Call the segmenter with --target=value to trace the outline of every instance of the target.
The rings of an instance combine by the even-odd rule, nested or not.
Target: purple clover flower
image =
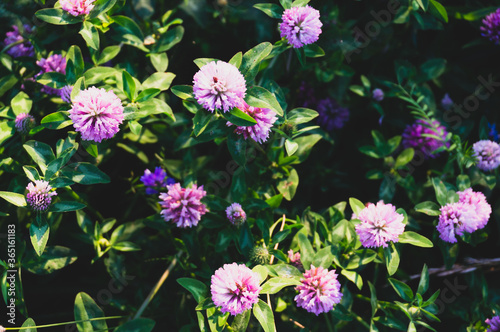
[[[194,95],[199,104],[213,113],[215,109],[221,109],[226,112],[239,105],[245,96],[246,92],[245,80],[243,76],[234,65],[221,61],[213,61],[203,66],[195,75],[193,79],[194,83],[193,88]]]
[[[201,200],[206,194],[201,185],[198,189],[197,184],[193,184],[191,188],[182,188],[178,182],[172,185],[167,185],[168,192],[159,194],[159,198],[161,199],[160,204],[162,208],[161,214],[166,221],[172,220],[177,226],[183,228],[196,226],[201,218],[208,210]]]
[[[496,124],[494,123],[492,124],[488,123],[488,127],[490,130],[488,134],[488,136],[491,140],[496,141],[498,141],[500,137],[500,136],[497,129],[496,128]]]
[[[372,93],[372,98],[377,101],[379,102],[383,100],[384,98],[384,91],[378,88],[376,89],[374,89]]]
[[[43,58],[35,63],[42,69],[36,76],[38,76],[48,72],[55,72],[63,74],[66,74],[66,58],[59,54],[53,54],[47,58]],[[55,95],[60,96],[61,92],[60,89],[52,88],[44,85],[41,90],[41,91],[50,95]]]
[[[326,98],[320,100],[317,104],[317,110],[319,114],[317,120],[318,124],[326,130],[330,132],[336,129],[341,129],[349,119],[349,110],[346,108],[340,106],[335,99],[331,98]]]
[[[237,126],[234,132],[238,134],[243,136],[246,141],[249,137],[258,143],[261,144],[267,141],[269,134],[274,123],[277,119],[276,115],[272,110],[265,108],[261,108],[250,106],[243,101],[242,101],[239,107],[242,111],[249,115],[256,120],[257,124],[250,126]],[[234,125],[229,121],[225,124],[229,127]]]
[[[60,89],[60,95],[63,101],[67,103],[71,104],[71,93],[73,88],[71,85],[67,85]]]
[[[334,270],[330,271],[321,267],[315,267],[311,264],[311,268],[305,272],[301,281],[302,284],[294,288],[299,292],[294,299],[296,302],[298,307],[301,307],[318,316],[321,313],[326,313],[333,309],[333,305],[340,303],[343,294],[340,291],[341,285],[337,279],[337,275]]]
[[[447,132],[444,126],[443,126],[436,120],[430,120],[418,119],[415,123],[406,127],[402,135],[402,144],[404,148],[412,148],[417,152],[421,152],[425,158],[435,158],[437,154],[433,152],[444,146],[449,146],[449,142],[446,141]]]
[[[321,30],[322,24],[319,18],[321,12],[307,5],[304,7],[295,7],[285,10],[282,16],[282,22],[279,27],[281,38],[285,37],[290,45],[295,48],[299,48],[305,45],[311,44],[317,41],[322,31]]]
[[[81,133],[83,140],[88,140],[100,142],[104,139],[112,138],[119,130],[119,126],[123,121],[124,117],[123,113],[124,109],[119,98],[114,93],[112,90],[108,91],[94,87],[80,91],[74,100],[72,107],[69,111],[69,116],[73,123],[75,130]]]
[[[448,93],[446,93],[442,99],[441,102],[441,106],[442,106],[444,110],[450,110],[453,105],[453,101],[450,97]]]
[[[447,204],[440,209],[441,213],[439,217],[437,228],[440,234],[440,238],[446,242],[453,243],[457,243],[456,235],[462,236],[465,232],[470,233],[480,229],[484,228],[488,221],[492,212],[491,207],[487,202],[485,196],[480,192],[475,192],[470,188],[457,193],[459,196],[459,202]]]
[[[30,41],[24,38],[19,30],[18,26],[12,25],[13,31],[6,32],[6,37],[4,40],[4,45],[8,46],[15,43],[20,43],[15,45],[14,45],[5,52],[15,58],[23,56],[28,57],[32,57],[35,55],[34,48]],[[27,34],[31,34],[34,30],[28,24],[23,25],[24,30]]]
[[[97,0],[59,0],[62,9],[74,16],[84,15],[89,14],[92,9],[94,8],[94,4],[93,3]]]
[[[358,215],[354,215],[353,218],[358,219],[362,222],[357,224],[355,228],[362,244],[365,248],[386,247],[388,246],[388,242],[397,242],[400,235],[404,232],[405,226],[403,222],[404,218],[402,214],[396,212],[396,208],[391,204],[386,204],[380,200],[377,204],[369,203]]]
[[[29,133],[29,132],[35,125],[35,121],[34,117],[27,113],[21,113],[16,116],[15,123],[16,130],[20,133],[25,135]]]
[[[227,264],[215,271],[211,278],[211,290],[212,300],[215,305],[221,309],[222,313],[228,312],[235,316],[249,309],[259,301],[259,294],[261,290],[260,283],[260,279],[259,275],[251,270],[243,264],[231,263],[233,264]]]
[[[486,324],[490,325],[487,330],[487,332],[500,332],[500,316],[496,316],[490,319],[486,319],[485,322]]]
[[[303,269],[303,265],[302,265],[300,252],[296,252],[295,254],[291,248],[287,253],[291,264],[299,269]]]
[[[34,210],[38,212],[42,212],[46,210],[50,206],[52,200],[52,196],[58,195],[55,191],[51,191],[52,187],[50,186],[48,181],[40,180],[35,180],[34,182],[30,182],[26,188],[28,192],[26,196],[26,200],[30,207]]]
[[[477,167],[484,171],[490,171],[496,169],[500,164],[500,146],[498,143],[488,140],[482,140],[473,144],[474,156],[477,160]]]
[[[246,214],[242,207],[239,203],[232,203],[225,211],[228,219],[233,225],[238,226],[242,224],[246,221]]]
[[[165,188],[169,185],[176,183],[174,179],[168,177],[166,171],[160,167],[156,167],[153,174],[149,169],[144,170],[144,175],[140,179],[146,188],[145,192],[149,195],[159,193],[158,189]]]
[[[500,7],[496,11],[486,16],[482,21],[483,25],[480,29],[482,32],[482,36],[486,37],[496,44],[500,44]]]

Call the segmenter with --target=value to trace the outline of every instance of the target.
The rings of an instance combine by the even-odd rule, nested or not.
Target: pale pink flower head
[[[285,10],[282,16],[282,22],[279,27],[281,37],[285,37],[290,45],[295,48],[299,48],[305,45],[311,44],[317,41],[321,32],[322,23],[319,18],[321,13],[308,5],[304,7],[294,7]]]
[[[203,190],[203,186],[198,187],[194,183],[191,188],[182,188],[179,182],[171,185],[167,185],[168,192],[159,194],[159,198],[161,199],[160,204],[162,208],[161,214],[166,221],[172,220],[177,226],[183,228],[195,226],[197,225],[203,215],[208,211],[205,204],[200,201],[206,195],[206,191]]]
[[[469,207],[472,211],[472,220],[467,224],[470,224],[470,228],[474,230],[471,231],[467,230],[468,232],[472,232],[478,229],[484,228],[488,221],[492,212],[492,209],[490,205],[487,201],[485,195],[481,192],[474,192],[471,188],[465,189],[467,190],[456,192],[459,196],[459,202],[470,205]]]
[[[69,116],[73,123],[75,130],[81,133],[83,140],[88,140],[96,142],[100,142],[104,139],[112,138],[119,130],[119,126],[123,121],[124,117],[123,113],[124,109],[119,98],[115,95],[113,91],[107,91],[103,88],[99,89],[95,87],[90,88],[80,91],[73,101],[72,107],[69,111]]]
[[[50,186],[48,181],[40,180],[35,180],[34,182],[30,182],[26,188],[28,192],[26,196],[26,200],[30,207],[34,210],[38,212],[42,212],[46,210],[50,206],[52,200],[52,196],[58,195],[55,191],[52,191],[52,187]]]
[[[232,224],[238,226],[242,224],[246,221],[246,214],[242,207],[239,203],[232,203],[231,205],[226,208],[225,212],[228,219]]]
[[[35,120],[33,116],[27,113],[21,113],[16,116],[15,122],[15,126],[17,131],[22,134],[28,134],[31,129],[35,126]]]
[[[221,61],[213,61],[201,67],[201,68],[194,76],[194,82],[193,89],[194,95],[199,104],[213,113],[215,109],[221,109],[226,112],[239,105],[245,96],[246,92],[245,80],[243,76],[234,65]]]
[[[440,208],[441,213],[439,217],[438,225],[436,227],[440,234],[440,237],[443,241],[451,243],[457,243],[456,235],[462,236],[466,231],[471,232],[475,230],[476,226],[472,212],[469,205],[462,202],[458,202],[456,203],[450,203]]]
[[[303,269],[303,265],[302,265],[300,252],[296,252],[295,254],[291,248],[287,253],[288,253],[288,257],[292,265],[300,269]]]
[[[396,208],[391,204],[386,204],[380,201],[377,204],[369,203],[355,218],[361,221],[355,228],[358,235],[363,246],[367,248],[383,247],[387,247],[389,242],[397,242],[400,235],[404,232],[405,226],[403,222],[404,218],[402,214],[396,212]]]
[[[97,0],[59,0],[60,6],[61,4],[62,9],[74,16],[84,15],[89,14],[92,9],[94,8],[94,4],[93,3]]]
[[[20,43],[15,45],[14,45],[5,52],[15,58],[23,56],[29,57],[33,57],[35,55],[34,48],[30,41],[24,38],[21,31],[19,30],[18,26],[14,25],[12,27],[13,31],[6,32],[6,37],[4,40],[4,45],[8,46],[15,43]],[[23,27],[25,33],[30,34],[33,32],[32,27],[25,24]]]
[[[231,263],[233,264],[226,264],[217,270],[211,278],[211,293],[213,303],[221,309],[222,313],[228,312],[235,316],[251,308],[259,299],[259,294],[261,290],[259,275],[251,270],[243,264]]]
[[[321,313],[326,313],[333,309],[333,305],[340,303],[343,294],[340,291],[341,285],[337,279],[337,275],[334,270],[330,271],[321,267],[315,267],[311,264],[311,269],[306,271],[305,272],[301,281],[302,284],[294,288],[299,292],[294,299],[296,302],[298,307],[301,307],[318,316]]]
[[[494,141],[486,140],[482,140],[473,144],[474,156],[477,161],[477,167],[484,171],[490,171],[496,169],[500,164],[500,145]]]
[[[239,107],[242,111],[249,115],[256,120],[257,123],[252,126],[237,126],[234,132],[238,134],[243,136],[245,140],[250,138],[260,144],[264,143],[268,138],[272,127],[274,123],[277,119],[276,114],[272,110],[265,108],[261,108],[250,106],[243,101],[242,101]],[[231,126],[235,125],[228,121],[226,124],[227,126]]]
[[[487,332],[500,332],[500,316],[496,316],[490,319],[486,319],[485,323],[489,325]]]

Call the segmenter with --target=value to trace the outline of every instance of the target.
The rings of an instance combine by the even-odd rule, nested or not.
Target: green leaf
[[[93,3],[94,7],[89,14],[89,18],[92,19],[97,17],[100,15],[105,13],[110,10],[114,6],[117,1],[118,0],[98,0]]]
[[[395,168],[399,168],[407,164],[413,159],[414,155],[414,149],[412,148],[408,148],[404,150],[398,155],[398,156],[395,163]]]
[[[85,208],[86,206],[85,204],[74,201],[62,201],[60,202],[54,203],[49,209],[48,211],[53,212],[63,212],[76,211]]]
[[[135,121],[129,121],[129,127],[132,133],[136,135],[140,135],[143,127],[142,126],[139,122]]]
[[[13,74],[9,74],[11,75],[7,75],[0,78],[0,97],[2,96],[8,91],[18,82],[18,78]]]
[[[325,55],[325,51],[318,45],[316,44],[308,44],[310,45],[305,45],[303,49],[304,49],[304,53],[306,57],[314,58],[321,57]]]
[[[46,222],[40,225],[34,222],[30,226],[30,235],[31,241],[36,253],[41,256],[44,250],[47,243],[49,237],[50,229]]]
[[[176,85],[171,88],[171,92],[178,97],[184,100],[188,99],[193,98],[193,87],[188,85]]]
[[[198,58],[193,61],[197,66],[197,67],[201,69],[201,68],[209,63],[219,61],[218,59],[212,58]]]
[[[365,206],[362,202],[355,198],[351,197],[350,199],[349,197],[349,204],[354,214],[359,215],[361,212],[365,207]]]
[[[99,34],[96,28],[92,23],[88,21],[84,21],[81,29],[79,33],[83,38],[88,46],[94,49],[94,50],[98,50],[100,41],[99,38]]]
[[[252,117],[246,113],[239,109],[235,107],[229,112],[227,112],[223,113],[224,118],[225,118],[233,124],[237,126],[252,126],[258,123],[257,122],[253,117]]]
[[[420,7],[425,11],[427,10],[429,2],[428,4],[428,1],[426,1],[425,5],[422,0],[416,0]]]
[[[102,310],[89,295],[83,292],[77,294],[75,300],[74,313],[75,321],[84,321],[76,323],[79,332],[98,331],[106,331],[108,327],[105,320],[87,321],[90,319],[97,318],[101,318],[105,316]]]
[[[34,320],[31,318],[29,318],[25,320],[21,327],[25,328],[27,329],[22,329],[22,332],[37,332],[36,324]]]
[[[279,0],[280,3],[285,10],[288,9],[292,8],[292,1],[290,0]]]
[[[195,136],[199,136],[207,127],[209,123],[212,118],[212,114],[204,109],[199,109],[196,113],[193,119],[193,131],[195,135]]]
[[[178,283],[192,294],[194,298],[197,302],[198,303],[208,295],[208,287],[202,282],[198,280],[191,278],[178,278],[177,281]]]
[[[40,176],[36,168],[32,166],[25,165],[24,167],[23,165],[23,169],[27,177],[33,182],[36,180],[40,180],[41,177]]]
[[[412,301],[413,297],[413,293],[410,287],[404,283],[400,281],[393,278],[388,278],[388,280],[391,285],[399,296],[403,299],[408,302]]]
[[[448,23],[448,15],[446,10],[444,6],[438,2],[434,0],[430,0],[429,10],[431,13],[433,15],[442,21],[446,23]]]
[[[283,12],[283,8],[277,4],[259,3],[260,4],[255,4],[253,7],[260,10],[270,17],[280,19],[282,16]]]
[[[120,325],[116,330],[115,328],[114,332],[149,332],[153,331],[155,325],[155,321],[151,319],[147,318],[137,318]]]
[[[424,264],[421,274],[421,275],[418,287],[417,293],[422,295],[428,290],[429,284],[429,277],[428,268],[426,264]]]
[[[152,64],[158,72],[164,72],[167,70],[169,63],[168,57],[165,51],[161,53],[154,53],[150,54],[150,60]]]
[[[363,285],[363,280],[360,274],[354,271],[350,271],[343,269],[341,272],[341,274],[345,276],[346,278],[352,282],[357,286],[359,290],[361,290]]]
[[[22,262],[22,266],[29,271],[36,274],[40,275],[44,275],[52,273],[57,270],[59,270],[73,263],[77,260],[76,252],[71,249],[65,247],[59,246],[54,246],[52,247],[46,247],[44,252],[42,256],[37,256],[28,251]]]
[[[41,84],[46,85],[50,87],[59,89],[65,86],[66,84],[66,77],[64,74],[57,72],[48,72],[36,77],[36,81]]]
[[[156,88],[149,88],[144,90],[137,96],[136,101],[137,102],[144,102],[150,99],[156,97],[159,93],[160,95],[161,90]]]
[[[105,48],[104,49],[100,55],[98,60],[97,61],[97,65],[105,64],[107,62],[113,59],[118,55],[122,48],[118,45],[112,45],[114,46],[109,46]]]
[[[432,59],[427,61],[423,64],[421,65],[420,70],[423,76],[423,80],[425,81],[435,79],[442,75],[445,71],[447,62],[445,59],[439,58],[435,58],[437,59]]]
[[[331,266],[334,259],[332,252],[331,246],[327,246],[327,247],[321,249],[314,255],[312,263],[315,267],[322,267],[325,269],[329,269]]]
[[[47,167],[47,166],[51,161],[55,159],[54,154],[50,146],[44,143],[32,140],[25,142],[23,147],[28,153],[36,164],[39,166],[44,175]]]
[[[297,125],[309,122],[315,118],[319,115],[317,111],[311,109],[305,108],[296,108],[288,112],[286,119],[287,117],[287,122],[294,125]]]
[[[251,316],[251,311],[249,310],[245,310],[244,312],[239,314],[235,316],[233,321],[231,325],[231,331],[238,332],[243,332],[247,331],[247,329]]]
[[[170,86],[172,82],[176,75],[172,73],[156,72],[158,73],[154,73],[143,82],[142,85],[143,89],[154,88],[159,89],[162,91],[167,90]]]
[[[432,241],[431,241],[425,237],[417,233],[411,231],[407,231],[405,232],[399,236],[399,242],[402,243],[407,243],[415,246],[427,248],[433,247],[433,245]]]
[[[427,202],[422,202],[416,205],[415,208],[416,211],[419,212],[432,216],[438,216],[441,214],[440,210],[440,206],[435,203],[431,201],[425,201]]]
[[[82,145],[89,154],[95,158],[99,157],[98,156],[98,148],[97,143],[92,142],[94,141],[89,141],[83,140],[82,143]]]
[[[229,63],[233,65],[238,68],[239,68],[242,62],[242,52],[237,52],[229,61]]]
[[[25,93],[21,91],[12,99],[10,103],[12,110],[16,116],[22,113],[29,113],[32,107],[33,102],[26,93]]]
[[[292,200],[295,195],[297,188],[299,184],[299,179],[297,171],[294,169],[292,169],[288,178],[283,180],[278,183],[277,188],[278,190],[283,196],[286,200]]]
[[[142,31],[139,26],[135,21],[130,18],[125,16],[118,15],[116,16],[112,16],[113,21],[121,27],[127,32],[131,34],[137,38],[142,43],[144,40],[144,36]],[[161,52],[162,51],[157,51],[157,53]]]
[[[73,99],[77,97],[80,92],[80,91],[85,89],[86,87],[85,77],[80,77],[73,86],[71,93],[71,97],[70,95],[71,100],[75,100]]]
[[[232,134],[228,136],[227,141],[228,148],[230,153],[232,157],[240,166],[244,166],[246,163],[246,153],[247,141],[245,140],[239,135],[232,133]]]
[[[0,197],[4,199],[10,203],[20,207],[28,206],[27,205],[24,195],[12,192],[2,191],[0,191]]]
[[[377,311],[378,307],[378,303],[376,295],[376,289],[374,285],[369,281],[368,280],[368,284],[370,289],[370,300],[372,311],[372,317],[374,317]]]
[[[41,124],[44,128],[56,130],[64,128],[68,126],[72,125],[72,121],[68,116],[67,111],[58,111],[60,112],[55,112],[50,114],[46,116],[41,120]]]
[[[132,101],[135,101],[135,97],[137,96],[136,91],[136,85],[134,80],[132,76],[125,70],[123,70],[122,73],[123,86],[123,90],[128,99]]]
[[[262,285],[262,289],[260,293],[261,294],[275,294],[277,293],[284,288],[290,286],[296,286],[301,284],[301,282],[297,280],[292,278],[274,277],[275,278],[271,278]]]
[[[284,113],[274,94],[264,88],[258,86],[254,86],[247,89],[247,94],[245,99],[247,103],[251,106],[270,109],[282,117]]]
[[[389,275],[392,276],[397,270],[399,266],[400,259],[399,254],[393,242],[390,242],[390,246],[385,248],[384,249],[384,256],[387,269]]]
[[[292,140],[287,138],[285,141],[285,148],[287,152],[288,156],[292,156],[298,149],[299,148],[299,144]]]
[[[88,86],[94,85],[100,83],[105,79],[112,76],[113,76],[120,72],[117,69],[109,67],[93,67],[88,70],[84,73],[85,83]],[[72,94],[72,99],[73,97],[73,92]]]
[[[471,187],[471,182],[468,176],[461,174],[463,175],[458,175],[456,183],[459,191],[463,191]]]
[[[83,21],[83,17],[79,16],[75,17],[60,8],[46,8],[44,9],[38,10],[35,14],[36,17],[41,20],[52,24],[59,25],[75,24]]]
[[[438,178],[434,177],[433,179],[432,177],[432,183],[435,191],[436,199],[441,206],[445,206],[447,203],[447,191],[446,187],[442,181]]]
[[[259,299],[260,301],[253,305],[253,314],[260,324],[265,332],[275,332],[276,330],[273,313],[272,310],[267,303]]]
[[[269,55],[273,48],[272,44],[268,42],[265,42],[258,45],[246,52],[243,56],[241,65],[239,68],[245,79],[247,85],[251,83],[255,78],[259,70],[260,64],[265,58]]]
[[[315,254],[311,244],[307,237],[304,233],[300,232],[298,234],[299,248],[300,246],[301,262],[302,264],[305,269],[310,269],[311,264]]]
[[[78,183],[86,185],[102,183],[109,183],[111,178],[101,171],[95,166],[89,163],[85,162],[80,162],[71,164],[65,167],[61,170],[61,174],[67,177],[73,181]]]
[[[124,252],[137,251],[141,250],[141,248],[136,244],[129,241],[120,241],[122,242],[113,243],[111,246],[113,249]]]
[[[184,27],[178,26],[169,30],[165,33],[161,35],[159,39],[154,45],[153,49],[154,53],[159,53],[167,51],[170,49],[182,40],[184,33]]]

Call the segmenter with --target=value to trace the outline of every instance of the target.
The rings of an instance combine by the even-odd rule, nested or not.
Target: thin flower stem
[[[280,231],[283,231],[285,224],[286,219],[286,215],[284,213],[283,216],[282,222],[280,227]],[[270,263],[268,264],[272,265],[274,261],[274,255],[270,257]],[[276,250],[278,249],[279,243],[276,243],[276,244],[273,249]]]
[[[332,322],[331,324],[330,319],[328,314],[327,312],[324,316],[327,324],[328,330],[330,332],[334,332],[334,330],[332,326]]]
[[[151,291],[148,296],[145,300],[136,314],[133,319],[136,319],[140,317],[150,302],[156,294],[162,285],[168,277],[170,273],[173,269],[177,263],[178,258],[184,253],[181,249],[174,257],[172,261],[159,280],[155,286]]]
[[[3,328],[7,331],[10,330],[14,331],[21,330],[26,330],[36,328],[45,328],[49,327],[62,326],[70,324],[85,322],[96,321],[105,320],[118,319],[126,317],[127,316],[112,316],[108,317],[100,317],[83,320],[74,321],[58,323],[43,325],[32,326],[26,327],[7,327]]]

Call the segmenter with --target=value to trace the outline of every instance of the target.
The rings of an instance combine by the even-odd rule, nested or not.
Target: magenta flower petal
[[[317,110],[319,114],[317,120],[318,124],[326,130],[330,132],[336,129],[341,129],[346,123],[349,119],[350,114],[348,109],[339,105],[337,101],[333,98],[326,98],[318,101],[317,106]]]
[[[94,87],[80,91],[76,97],[69,112],[69,116],[73,123],[75,130],[81,133],[83,140],[88,140],[100,142],[104,139],[112,138],[119,130],[119,125],[123,122],[124,116],[123,111],[124,109],[119,98],[115,95],[113,91],[108,91]]]
[[[15,122],[15,126],[17,131],[22,134],[28,134],[31,129],[35,126],[35,121],[34,117],[27,113],[21,113],[16,116]]]
[[[149,194],[154,194],[158,193],[158,189],[162,188],[166,188],[167,186],[175,183],[174,179],[168,177],[166,171],[160,167],[156,167],[153,174],[149,169],[144,170],[144,175],[140,179],[146,188],[146,194],[151,195]]]
[[[94,8],[94,4],[93,3],[97,0],[59,0],[62,9],[74,16],[84,15],[89,14],[92,9]]]
[[[188,227],[196,226],[204,214],[208,211],[205,204],[201,203],[201,199],[206,195],[206,191],[203,190],[203,186],[198,187],[195,183],[191,188],[182,188],[179,183],[175,183],[175,184],[167,186],[168,192],[159,194],[159,198],[161,199],[160,204],[162,208],[161,214],[166,221],[172,220],[179,227],[185,228]]]
[[[322,23],[319,18],[321,16],[319,11],[307,5],[304,7],[295,7],[285,10],[282,16],[282,22],[279,27],[281,38],[285,37],[290,45],[295,48],[299,48],[305,45],[311,44],[317,41],[321,32]]]
[[[272,127],[277,118],[275,114],[272,110],[265,108],[259,108],[251,106],[242,101],[240,105],[238,106],[241,110],[255,119],[257,123],[252,126],[237,126],[234,132],[242,136],[246,139],[250,138],[249,137],[258,143],[262,144],[267,140]],[[228,121],[226,124],[227,126],[231,126],[235,125]]]
[[[17,26],[13,25],[13,31],[6,32],[6,37],[4,40],[4,45],[7,46],[19,42],[21,43],[14,45],[5,52],[15,58],[23,56],[28,57],[32,57],[35,55],[34,48],[30,41],[24,38],[21,32]],[[33,32],[32,28],[28,25],[23,25],[24,31],[29,34]]]
[[[291,264],[299,269],[303,269],[303,265],[302,265],[300,252],[296,252],[295,254],[291,248],[287,253]]]
[[[482,36],[486,37],[496,44],[500,44],[500,7],[496,11],[486,16],[482,21],[483,25],[480,29],[482,32]]]
[[[402,144],[404,148],[413,148],[417,152],[421,153],[427,158],[432,158],[436,157],[435,151],[443,146],[449,146],[449,142],[446,141],[447,131],[437,120],[428,121],[423,119],[418,119],[414,124],[406,127],[402,135]]]
[[[34,210],[38,212],[42,212],[46,210],[50,206],[52,200],[52,196],[58,195],[55,191],[52,191],[52,187],[50,186],[48,181],[38,180],[33,181],[35,182],[30,182],[26,188],[28,192],[26,196],[26,200],[29,206]]]
[[[389,242],[397,242],[400,235],[404,232],[405,224],[403,224],[404,216],[401,214],[396,212],[396,208],[391,204],[386,204],[380,201],[377,204],[369,203],[355,218],[361,221],[355,228],[358,235],[363,246],[367,248],[383,247],[387,247]]]
[[[500,316],[496,316],[490,319],[486,319],[485,323],[489,325],[487,332],[500,332]]]
[[[63,74],[66,74],[66,58],[59,54],[54,54],[48,57],[40,59],[36,63],[42,70],[34,77],[50,72],[55,72]],[[44,85],[41,89],[42,92],[52,95],[60,96],[62,90],[50,87]]]
[[[311,269],[306,271],[305,272],[301,281],[302,284],[294,288],[299,292],[294,299],[296,302],[298,307],[302,307],[308,311],[317,315],[328,312],[333,309],[333,305],[340,303],[343,294],[340,291],[341,285],[337,279],[337,275],[334,270],[330,271],[321,267],[315,267],[311,264]]]
[[[211,278],[211,290],[212,300],[216,306],[220,307],[223,313],[228,312],[235,316],[251,308],[254,304],[258,302],[261,289],[259,281],[260,281],[259,275],[251,270],[243,264],[231,263],[233,264],[226,264],[217,270]]]
[[[213,112],[216,108],[221,109],[226,112],[239,105],[245,96],[246,92],[245,80],[243,76],[234,65],[221,61],[212,61],[202,67],[194,76],[194,82],[193,89],[194,95],[199,104],[209,111]]]
[[[459,202],[470,205],[469,207],[472,211],[473,222],[470,222],[472,231],[466,231],[471,232],[480,229],[484,228],[488,221],[492,212],[491,205],[487,201],[485,195],[481,192],[474,192],[471,188],[465,189],[467,190],[456,192],[459,196]]]

